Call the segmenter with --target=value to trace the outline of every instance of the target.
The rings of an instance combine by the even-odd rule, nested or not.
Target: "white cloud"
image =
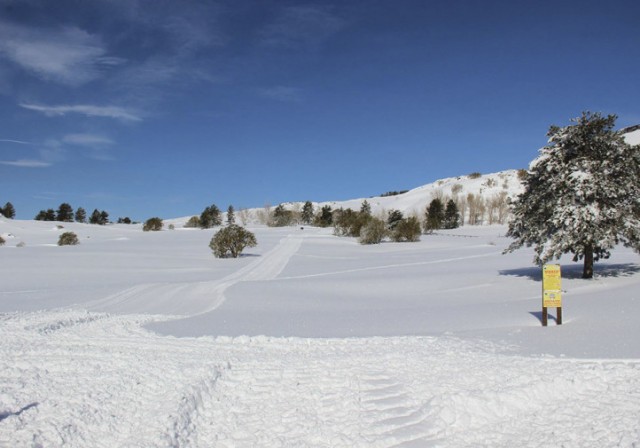
[[[109,56],[105,47],[100,38],[76,27],[65,27],[54,29],[38,29],[0,22],[0,53],[27,71],[43,79],[70,85],[80,85],[99,77],[102,70],[108,67],[121,64],[124,60],[120,58]]]
[[[22,160],[8,161],[0,161],[0,164],[5,165],[18,167],[31,168],[42,168],[51,166],[51,163],[44,161],[40,160],[26,159],[20,159]]]
[[[27,109],[41,112],[48,116],[63,116],[70,113],[76,113],[88,116],[98,117],[102,117],[118,119],[125,121],[141,121],[142,118],[130,110],[115,106],[76,105],[69,105],[47,106],[22,103],[20,106]]]

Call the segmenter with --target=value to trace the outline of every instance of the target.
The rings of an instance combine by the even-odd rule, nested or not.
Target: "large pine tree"
[[[541,149],[539,157],[533,161],[523,182],[525,190],[512,204],[513,218],[509,224],[508,235],[516,239],[505,252],[510,252],[523,246],[534,246],[536,263],[541,264],[567,253],[574,254],[574,261],[584,259],[583,278],[593,278],[593,262],[610,256],[610,249],[620,243],[640,251],[640,147],[628,145],[620,132],[613,131],[617,116],[611,115],[604,117],[597,113],[584,112],[581,117],[572,120],[575,124],[565,127],[551,126],[548,133],[549,144]]]
[[[6,218],[13,219],[15,216],[15,209],[11,202],[7,202],[4,207],[5,208],[0,209],[0,211]]]

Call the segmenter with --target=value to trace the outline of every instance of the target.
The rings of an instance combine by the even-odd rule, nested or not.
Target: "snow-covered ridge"
[[[424,216],[426,208],[434,198],[455,199],[464,201],[471,194],[487,202],[500,195],[506,195],[506,198],[513,199],[523,191],[522,181],[518,175],[519,170],[512,169],[478,176],[470,174],[441,179],[412,189],[404,193],[391,196],[376,196],[365,198],[316,202],[312,202],[315,209],[328,205],[333,209],[344,208],[359,209],[365,200],[369,203],[374,214],[379,214],[393,209],[398,210],[408,215]],[[630,145],[640,145],[640,125],[623,128],[624,137]],[[302,208],[304,201],[284,203],[285,208],[297,210]],[[258,209],[250,209],[252,217]]]

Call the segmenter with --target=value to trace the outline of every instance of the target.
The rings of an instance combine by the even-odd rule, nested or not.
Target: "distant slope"
[[[463,203],[470,194],[481,198],[486,202],[490,201],[500,195],[504,195],[508,198],[514,198],[524,190],[518,175],[518,170],[507,170],[500,172],[480,175],[479,177],[468,175],[446,178],[415,188],[401,194],[390,196],[376,196],[337,201],[312,202],[315,212],[328,205],[334,210],[339,208],[359,210],[365,199],[371,206],[372,214],[377,215],[385,214],[390,210],[398,210],[407,215],[416,215],[423,218],[427,206],[434,198],[457,199]],[[640,145],[640,124],[622,129],[627,142],[632,145]],[[255,224],[259,222],[259,215],[264,210],[260,208],[248,209],[249,223]],[[301,210],[305,201],[283,203],[284,207],[290,210]],[[189,217],[184,217],[166,221],[173,224],[177,227],[185,224]],[[467,223],[468,210],[464,219]]]

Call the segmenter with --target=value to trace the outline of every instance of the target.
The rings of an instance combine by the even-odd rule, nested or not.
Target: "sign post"
[[[542,295],[542,325],[547,327],[548,315],[548,307],[554,307],[557,309],[556,323],[561,326],[562,322],[561,272],[560,265],[544,265],[543,268]]]

